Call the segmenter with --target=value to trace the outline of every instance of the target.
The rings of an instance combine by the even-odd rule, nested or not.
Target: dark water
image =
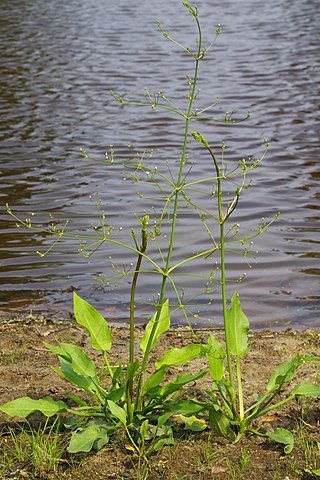
[[[182,140],[180,121],[163,112],[121,107],[109,95],[109,89],[127,93],[128,98],[142,98],[145,86],[151,91],[161,89],[182,106],[186,92],[185,73],[192,73],[188,57],[164,39],[157,30],[156,23],[159,19],[180,42],[192,46],[195,31],[192,19],[178,1],[171,1],[83,0],[2,0],[1,5],[1,178],[0,311],[12,314],[31,310],[47,313],[71,311],[72,290],[89,299],[110,318],[125,319],[128,315],[128,276],[118,288],[102,286],[91,277],[112,274],[112,260],[128,268],[135,259],[115,246],[106,246],[89,260],[77,253],[78,243],[66,238],[42,259],[35,253],[49,248],[53,241],[48,236],[17,228],[2,206],[9,202],[12,210],[24,218],[31,217],[35,224],[50,225],[50,213],[60,223],[69,218],[72,229],[81,230],[92,223],[96,226],[95,192],[99,192],[109,222],[115,226],[120,240],[138,223],[133,217],[160,205],[149,185],[132,185],[122,179],[121,169],[81,157],[80,147],[101,160],[109,144],[113,144],[119,159],[127,155],[127,144],[140,153],[146,147],[154,150],[152,165],[162,168],[168,158],[175,174]],[[319,5],[317,0],[260,0],[198,1],[206,41],[214,35],[216,25],[220,22],[222,34],[201,69],[199,106],[221,97],[217,114],[235,108],[240,112],[252,111],[250,122],[229,128],[207,123],[197,124],[196,128],[215,144],[225,141],[230,161],[249,155],[259,155],[263,150],[263,138],[267,137],[271,144],[268,155],[255,174],[253,187],[246,192],[239,207],[237,219],[243,229],[256,226],[262,216],[269,220],[280,209],[280,219],[254,244],[259,253],[250,270],[242,256],[231,255],[228,264],[230,280],[246,272],[242,284],[228,284],[229,296],[235,287],[240,293],[244,309],[255,327],[320,326],[319,147]],[[196,215],[187,209],[182,209],[178,222],[176,259],[208,247],[208,239]],[[189,302],[202,304],[191,308],[195,312],[201,311],[197,321],[221,324],[218,294],[213,292],[211,305],[205,295]],[[159,278],[145,274],[139,282],[139,316],[147,316],[147,303],[157,298]],[[210,163],[193,143],[188,156],[197,163],[189,179],[208,174]],[[199,279],[179,277],[187,298],[197,295],[203,286]],[[200,262],[191,270],[184,269],[182,273],[208,273],[209,262]],[[135,191],[146,192],[142,201]],[[181,321],[178,312],[172,322]]]

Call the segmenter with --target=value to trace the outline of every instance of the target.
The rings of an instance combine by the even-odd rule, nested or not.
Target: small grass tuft
[[[15,429],[9,428],[0,445],[0,454],[2,458],[0,465],[0,473],[1,477],[10,477],[15,474],[15,478],[39,478],[44,479],[57,472],[61,463],[68,463],[63,458],[66,446],[65,440],[60,431],[60,425],[57,418],[49,427],[48,418],[44,425],[35,429],[28,423],[17,426]]]

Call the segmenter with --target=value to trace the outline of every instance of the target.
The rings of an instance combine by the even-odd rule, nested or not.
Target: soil
[[[81,480],[98,479],[203,480],[241,479],[248,480],[287,480],[320,478],[311,472],[320,468],[320,399],[306,399],[293,402],[287,407],[262,418],[262,430],[267,431],[279,426],[291,429],[296,441],[291,455],[285,455],[282,446],[265,437],[251,436],[244,437],[236,444],[229,443],[207,431],[199,433],[182,432],[173,447],[167,447],[151,457],[149,466],[139,471],[137,461],[120,437],[97,453],[70,455],[65,454],[55,470],[35,471],[31,464],[17,460],[13,464],[1,466],[1,458],[6,458],[6,450],[12,443],[10,429],[19,433],[18,423],[0,412],[0,428],[2,435],[0,442],[0,480],[17,479],[56,479]],[[59,341],[74,343],[84,348],[99,365],[99,355],[91,350],[88,337],[76,324],[68,322],[60,323],[50,319],[30,315],[10,322],[0,323],[0,404],[25,395],[38,398],[48,395],[64,401],[72,391],[71,385],[52,371],[51,365],[57,366],[57,358],[43,346],[43,342],[55,343]],[[281,332],[266,331],[250,333],[249,353],[243,360],[243,386],[247,405],[256,393],[261,393],[272,370],[282,362],[298,354],[315,354],[319,359],[320,345],[320,331],[298,331],[289,330]],[[154,359],[159,358],[168,348],[182,346],[195,341],[189,329],[178,328],[165,333],[153,353]],[[128,347],[128,329],[112,327],[113,349],[110,358],[111,364],[117,364],[120,360],[125,363]],[[301,366],[298,375],[299,381],[307,380],[320,384],[319,361]],[[210,376],[205,376],[189,389],[187,394],[195,396],[210,386]],[[172,369],[171,374],[198,368],[203,362],[199,359],[188,366]],[[201,341],[206,341],[211,329],[196,330]],[[41,416],[33,415],[28,422],[35,428],[42,422]],[[223,332],[215,329],[214,334],[223,341]],[[137,337],[143,333],[143,328],[137,330]],[[67,432],[61,432],[61,438],[66,438]]]

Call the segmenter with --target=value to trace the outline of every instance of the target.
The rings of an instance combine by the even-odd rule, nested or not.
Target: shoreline
[[[0,404],[24,396],[35,398],[51,397],[68,401],[70,394],[80,395],[71,384],[52,371],[52,366],[59,367],[56,356],[45,347],[43,341],[53,344],[63,342],[80,345],[98,366],[101,362],[101,352],[92,350],[88,334],[74,322],[54,323],[43,316],[26,315],[15,322],[0,323]],[[244,457],[250,458],[243,480],[261,480],[313,478],[296,474],[282,448],[265,439],[248,436],[235,445],[206,432],[192,436],[187,432],[178,439],[175,446],[171,448],[166,447],[150,459],[152,480],[176,480],[181,478],[211,480],[225,480],[228,476],[228,465],[240,465]],[[315,354],[318,361],[301,366],[293,382],[310,381],[319,383],[320,328],[316,332],[288,329],[280,332],[266,330],[249,333],[249,352],[242,360],[243,386],[246,402],[251,403],[256,394],[262,394],[271,372],[282,363],[297,355]],[[54,473],[55,480],[92,480],[92,474],[98,480],[120,479],[137,480],[135,459],[122,443],[120,438],[95,454],[73,456],[69,464],[68,457]],[[279,427],[290,428],[298,436],[297,420],[302,417],[305,439],[316,446],[319,441],[320,399],[307,399],[305,403],[293,402],[284,409],[278,409],[261,422],[264,432]],[[161,357],[168,349],[184,346],[195,341],[189,328],[172,328],[161,336],[150,357],[150,363]],[[128,362],[128,328],[111,326],[112,348],[108,353],[110,365]],[[12,418],[0,413],[0,431],[4,432],[0,446],[0,451],[7,452],[7,432],[14,427],[17,434],[22,423],[14,424]],[[198,371],[204,368],[204,359],[199,358],[181,367],[170,368],[169,376],[175,377],[183,373]],[[212,382],[210,375],[206,375],[189,388],[189,394],[196,396],[211,389]],[[298,443],[290,457],[302,472],[310,468],[304,459],[303,451]],[[212,330],[223,345],[223,329],[196,330],[199,341],[206,342]],[[32,470],[32,466],[15,462],[11,472]],[[40,417],[36,414],[30,421],[34,428],[39,428]],[[144,334],[144,329],[136,328],[136,341]],[[65,432],[60,439],[65,443],[69,432]],[[210,459],[207,452],[212,452]],[[54,478],[47,476],[41,478]]]

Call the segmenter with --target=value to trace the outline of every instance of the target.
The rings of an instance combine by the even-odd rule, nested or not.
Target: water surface
[[[158,19],[180,43],[193,46],[195,31],[193,21],[178,1],[165,0],[160,4],[154,0],[137,2],[100,0],[78,1],[3,0],[1,20],[1,179],[0,200],[3,207],[8,202],[14,212],[39,224],[50,225],[50,214],[58,221],[70,220],[70,227],[79,231],[92,223],[96,226],[95,192],[99,192],[108,222],[116,226],[117,238],[124,239],[137,223],[134,216],[159,207],[160,203],[150,185],[132,185],[122,178],[122,169],[81,157],[80,148],[101,160],[109,144],[113,145],[120,160],[128,155],[127,145],[141,154],[145,148],[154,150],[152,165],[162,168],[168,158],[175,174],[182,142],[180,121],[164,112],[122,107],[109,96],[109,89],[126,93],[128,98],[141,99],[146,86],[150,91],[161,89],[181,106],[187,93],[185,75],[193,73],[188,57],[163,38],[156,28]],[[215,112],[217,116],[234,107],[241,114],[251,111],[251,121],[229,128],[217,124],[199,123],[195,127],[216,145],[225,142],[230,162],[246,156],[259,156],[263,151],[263,137],[270,141],[269,153],[255,174],[253,184],[240,202],[238,220],[244,230],[255,226],[262,218],[271,219],[279,209],[282,215],[265,235],[256,240],[254,248],[260,252],[250,269],[241,255],[228,257],[229,279],[235,280],[246,271],[242,284],[228,284],[229,296],[235,288],[240,292],[243,306],[254,327],[320,326],[319,149],[318,113],[319,109],[319,8],[316,0],[269,1],[230,0],[225,2],[211,1],[198,2],[206,42],[212,38],[217,24],[221,24],[221,36],[201,68],[199,105],[205,105],[219,96],[221,101]],[[125,321],[128,316],[129,276],[117,287],[103,285],[92,279],[100,274],[110,276],[112,262],[129,269],[134,257],[114,246],[106,246],[88,260],[77,252],[79,244],[66,238],[43,258],[35,252],[47,250],[53,242],[48,236],[17,228],[2,207],[0,256],[0,310],[7,314],[35,311],[56,314],[71,311],[72,290],[90,300],[114,321]],[[182,209],[178,221],[176,259],[208,247],[208,238],[194,211]],[[189,301],[191,310],[198,315],[197,323],[222,325],[218,293]],[[159,278],[146,274],[139,282],[138,316],[145,320],[149,302],[156,300],[159,289]],[[211,163],[197,146],[191,143],[188,160],[196,162],[189,179],[210,173]],[[180,277],[186,299],[198,295],[204,285],[198,280]],[[181,273],[208,273],[209,262],[199,262],[190,268]],[[182,318],[177,311],[172,321],[177,324]],[[200,198],[204,209],[208,199]],[[145,199],[135,193],[143,190]]]

